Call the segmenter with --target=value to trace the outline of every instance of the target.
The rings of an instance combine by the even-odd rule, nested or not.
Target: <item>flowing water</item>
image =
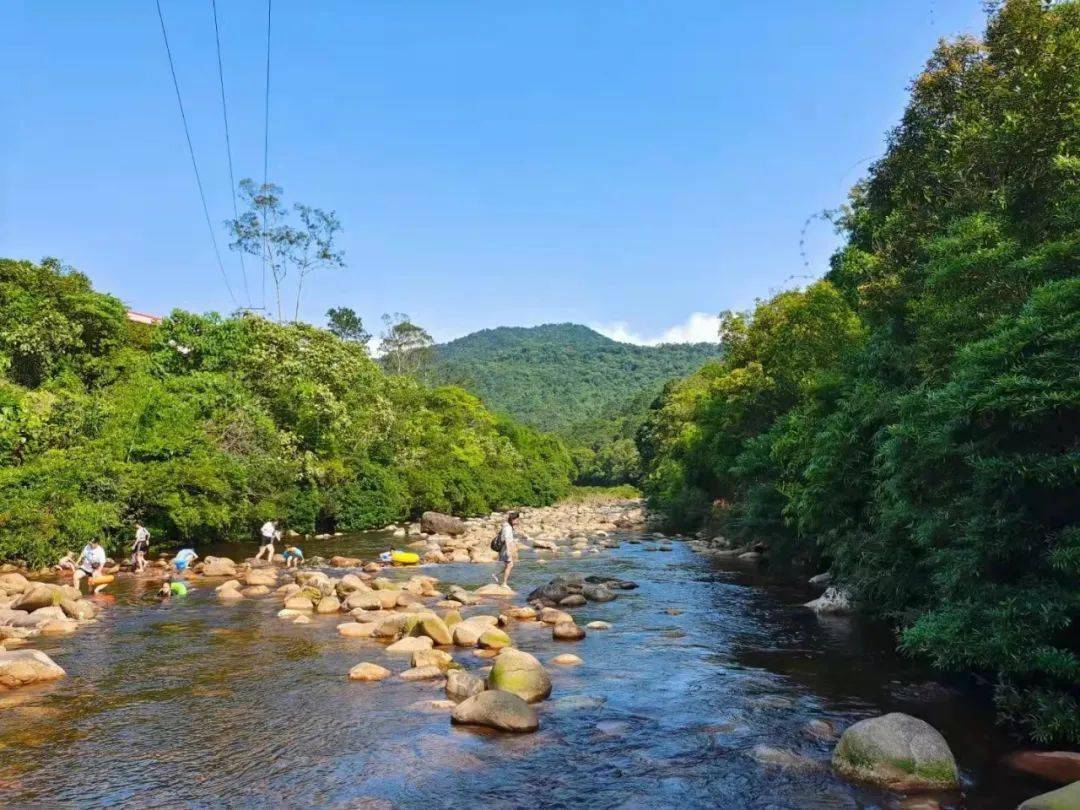
[[[547,625],[513,625],[514,642],[547,664],[555,686],[551,699],[539,705],[542,729],[534,735],[510,736],[452,727],[446,714],[423,703],[444,697],[436,683],[348,682],[348,668],[366,659],[400,672],[408,661],[386,656],[378,642],[338,636],[339,617],[317,617],[307,626],[276,619],[280,603],[274,596],[222,605],[206,585],[167,603],[156,602],[153,582],[119,579],[101,619],[67,638],[34,640],[69,673],[56,684],[9,693],[0,699],[0,806],[375,807],[555,807],[900,808],[898,796],[853,786],[833,776],[826,765],[832,744],[806,734],[806,722],[821,718],[842,727],[866,716],[899,709],[924,718],[941,730],[959,757],[965,792],[937,797],[945,807],[1006,808],[1050,787],[1033,783],[997,764],[1009,742],[992,725],[986,698],[941,683],[894,655],[892,639],[881,628],[854,618],[819,618],[797,605],[811,594],[772,582],[756,572],[693,554],[679,542],[670,553],[624,543],[620,549],[588,557],[518,565],[514,584],[523,594],[559,572],[609,573],[641,584],[608,604],[590,604],[574,611],[580,625],[598,618],[614,625],[577,643],[555,642]],[[369,535],[305,544],[306,553],[366,554],[388,547],[386,536]],[[481,584],[496,566],[463,564],[422,568],[446,583]],[[785,749],[807,757],[792,768],[763,764],[751,755],[756,745]],[[564,668],[547,662],[559,652],[576,652],[585,662]],[[475,671],[490,663],[459,649],[454,657]],[[210,552],[241,558],[254,547],[220,547]],[[495,612],[492,604],[463,612]]]

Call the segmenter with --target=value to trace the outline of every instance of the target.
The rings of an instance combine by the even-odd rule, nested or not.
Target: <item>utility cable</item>
[[[231,150],[231,143],[225,89],[223,75],[223,66],[216,0],[211,0],[213,15],[221,100],[223,116],[229,178],[234,220],[239,219],[236,197],[236,187]],[[251,302],[243,250],[238,252],[240,261],[245,298],[250,308]]]
[[[267,0],[266,51],[264,112],[264,135],[263,188],[264,194],[268,181],[268,160],[269,126],[270,82],[271,66],[271,28],[272,0]],[[266,306],[266,273],[267,247],[265,239],[266,224],[265,211],[262,226],[264,234],[262,256],[262,294],[263,300],[262,304],[264,311]]]
[[[223,264],[216,236],[210,216],[206,200],[205,194],[194,151],[188,124],[169,43],[160,0],[155,0],[165,47],[187,144],[205,217],[210,233],[212,243],[218,266],[230,297],[236,307],[240,305],[233,291]]]

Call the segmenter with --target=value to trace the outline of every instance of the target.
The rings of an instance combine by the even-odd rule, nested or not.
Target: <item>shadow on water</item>
[[[146,597],[147,584],[121,579],[105,617],[71,637],[43,640],[39,645],[70,673],[54,685],[0,695],[0,802],[11,805],[131,806],[360,806],[377,798],[399,807],[452,807],[482,800],[486,807],[560,807],[897,808],[900,798],[841,782],[826,767],[832,744],[806,735],[807,721],[823,718],[841,727],[868,715],[899,709],[925,718],[946,733],[968,782],[963,794],[941,796],[944,807],[1009,808],[1042,789],[995,765],[1009,743],[993,725],[985,695],[944,681],[894,654],[892,635],[880,625],[847,618],[819,618],[798,606],[810,596],[753,571],[721,566],[677,544],[671,553],[646,552],[646,546],[625,544],[616,551],[543,565],[524,560],[514,581],[522,594],[562,571],[612,574],[641,583],[611,603],[588,605],[574,611],[581,625],[599,618],[614,625],[573,644],[552,641],[549,627],[529,623],[510,628],[516,644],[547,663],[555,686],[551,700],[539,705],[541,732],[519,738],[452,727],[446,715],[425,703],[444,697],[438,684],[388,680],[375,684],[349,683],[344,674],[363,659],[401,671],[408,662],[387,656],[377,641],[342,638],[335,630],[341,618],[314,616],[307,626],[277,620],[274,596],[221,605],[205,585],[165,604]],[[368,535],[305,545],[306,554],[368,556],[391,545],[388,535]],[[421,569],[445,581],[477,586],[489,580],[495,566],[460,564]],[[760,764],[750,753],[761,744],[803,756],[799,768]],[[467,650],[454,656],[474,672],[490,663]],[[585,661],[569,669],[548,663],[570,649]],[[239,545],[212,551],[242,558],[254,549]],[[493,603],[467,612],[495,612]]]

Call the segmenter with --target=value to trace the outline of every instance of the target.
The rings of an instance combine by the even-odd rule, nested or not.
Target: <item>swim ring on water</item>
[[[394,550],[390,552],[391,561],[396,564],[410,565],[417,564],[420,559],[418,554],[411,552],[407,552],[398,550]]]

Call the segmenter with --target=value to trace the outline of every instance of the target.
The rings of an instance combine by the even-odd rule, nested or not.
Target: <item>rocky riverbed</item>
[[[523,794],[540,806],[623,806],[628,799],[664,805],[746,807],[1008,807],[1055,786],[1038,755],[1003,764],[1010,749],[975,696],[927,680],[929,675],[894,657],[887,639],[850,617],[819,617],[800,606],[805,594],[764,580],[752,561],[691,554],[688,545],[617,522],[644,517],[634,505],[573,513],[574,527],[560,533],[552,509],[526,515],[527,545],[510,593],[490,582],[497,565],[473,559],[472,551],[492,536],[500,516],[411,539],[469,559],[412,568],[373,568],[372,560],[403,526],[365,538],[326,542],[355,566],[319,566],[292,572],[208,553],[187,597],[157,603],[155,577],[117,579],[112,603],[70,635],[32,635],[20,667],[49,663],[61,671],[52,681],[0,691],[0,799],[13,804],[149,804],[163,790],[177,802],[228,803],[239,794],[272,803],[414,807],[485,799],[491,806],[519,806]],[[1060,757],[1051,762],[1059,781],[1070,761]],[[151,757],[154,767],[129,767]]]

